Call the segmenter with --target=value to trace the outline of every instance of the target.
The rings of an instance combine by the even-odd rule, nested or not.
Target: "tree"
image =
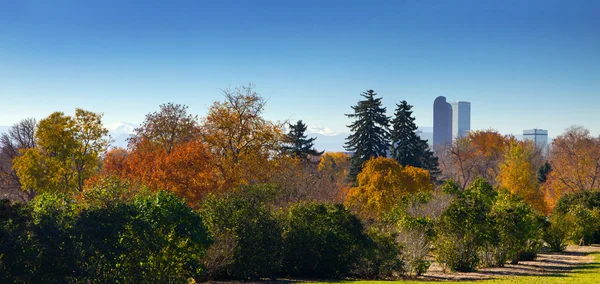
[[[504,158],[504,154],[510,142],[516,139],[511,136],[504,136],[494,130],[487,130],[470,132],[468,136],[463,138],[454,140],[450,146],[439,153],[441,169],[445,178],[451,179],[458,183],[463,190],[476,178],[482,178],[494,186],[498,185],[497,177],[500,171],[500,165]]]
[[[81,191],[86,180],[98,172],[100,168],[99,157],[101,153],[105,152],[109,144],[108,130],[101,125],[102,114],[76,109],[75,117],[67,116],[61,112],[55,112],[48,117],[40,121],[35,136],[37,143],[36,147],[28,149],[20,156],[14,159],[13,167],[21,181],[22,189],[27,191],[32,190],[39,192],[64,192]]]
[[[560,197],[566,193],[582,191],[590,191],[600,187],[600,138],[591,136],[588,130],[584,128],[575,126],[566,130],[566,132],[555,139],[552,145],[550,153],[550,162],[552,169],[545,184],[548,201],[551,207]]]
[[[346,114],[346,117],[356,119],[348,126],[353,133],[346,138],[345,149],[354,153],[349,174],[349,179],[354,182],[358,174],[361,170],[364,163],[373,157],[386,157],[389,146],[389,137],[390,135],[388,131],[389,119],[385,114],[387,109],[382,106],[381,98],[374,98],[377,94],[372,90],[367,90],[360,95],[365,99],[359,102],[351,108],[354,110],[354,114]]]
[[[253,91],[253,85],[232,89],[223,90],[225,101],[221,102],[216,102],[210,107],[207,115],[202,122],[202,140],[207,143],[209,151],[216,157],[216,168],[220,178],[219,189],[229,189],[255,182],[265,182],[268,178],[273,166],[273,159],[276,153],[280,151],[283,137],[282,125],[264,119],[262,115],[266,101],[257,93]]]
[[[310,155],[313,156],[318,156],[322,155],[325,151],[320,151],[320,152],[313,148],[316,138],[309,138],[304,134],[308,127],[300,119],[295,125],[289,124],[290,130],[286,136],[285,139],[286,144],[282,147],[283,152],[289,154],[294,157],[305,159]]]
[[[539,212],[546,212],[546,207],[544,201],[544,194],[540,189],[538,182],[536,167],[532,162],[536,153],[534,144],[528,141],[523,142],[511,142],[511,143],[505,154],[504,162],[500,166],[500,172],[498,176],[498,180],[502,187],[508,189],[510,193],[519,196]]]
[[[35,192],[31,190],[21,190],[22,185],[16,171],[12,168],[13,160],[17,157],[22,155],[20,154],[28,149],[36,147],[35,134],[37,123],[36,119],[31,118],[25,119],[12,126],[7,133],[3,133],[0,137],[0,189],[6,192],[7,196],[15,195],[23,201],[29,200],[35,196]]]
[[[149,142],[156,146],[162,148],[169,154],[174,146],[179,143],[187,142],[198,138],[199,132],[198,117],[187,113],[187,106],[179,104],[169,103],[160,105],[160,111],[147,114],[145,119],[141,126],[135,129],[135,133],[133,137],[129,139],[129,148],[134,148],[143,141]]]
[[[414,122],[415,118],[412,115],[412,106],[403,100],[397,107],[394,117],[391,122],[392,126],[391,135],[391,156],[395,159],[403,166],[412,166],[427,169],[433,174],[439,173],[438,164],[438,160],[428,146],[426,140],[422,140],[416,133],[417,127]]]
[[[402,167],[395,159],[379,157],[371,159],[364,164],[363,169],[357,178],[357,186],[350,189],[346,198],[345,204],[349,207],[356,210],[361,216],[368,218],[379,218],[391,210],[400,198],[409,194],[419,192],[425,192],[433,190],[433,185],[428,171],[423,169],[410,166]]]

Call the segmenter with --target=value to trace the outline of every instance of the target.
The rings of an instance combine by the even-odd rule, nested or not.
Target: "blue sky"
[[[10,125],[26,117],[42,118],[57,110],[72,114],[76,107],[105,113],[105,123],[124,122],[141,123],[145,114],[157,110],[160,103],[173,102],[189,105],[189,111],[202,116],[213,101],[222,99],[220,89],[253,83],[257,92],[270,99],[264,116],[272,120],[302,119],[311,127],[328,129],[332,132],[347,132],[348,119],[344,116],[359,99],[361,91],[373,89],[382,96],[390,116],[397,101],[406,100],[413,105],[418,126],[432,126],[432,101],[441,94],[450,101],[463,100],[472,102],[472,129],[494,128],[504,133],[517,133],[533,127],[548,129],[551,137],[558,135],[572,124],[582,125],[600,135],[600,1],[419,1],[415,0],[377,1],[270,1],[250,0],[228,1],[62,1],[0,0],[0,125]]]

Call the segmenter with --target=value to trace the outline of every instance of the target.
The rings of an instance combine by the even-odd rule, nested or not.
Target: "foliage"
[[[537,243],[540,230],[540,223],[539,218],[531,206],[519,197],[508,192],[502,191],[498,196],[490,211],[490,219],[499,238],[496,245],[499,253],[496,264],[503,267],[505,260],[510,260],[511,264],[517,264],[521,256],[525,253],[536,253],[536,250],[531,251],[533,243]]]
[[[392,128],[390,132],[391,144],[391,156],[399,162],[403,166],[412,166],[427,169],[432,174],[439,174],[438,164],[438,160],[428,146],[426,140],[422,140],[416,133],[417,127],[412,116],[412,106],[405,101],[401,101],[394,114],[394,117],[391,122]]]
[[[546,212],[546,207],[544,201],[544,194],[540,189],[538,182],[536,167],[532,162],[536,153],[534,144],[528,141],[522,142],[516,142],[512,141],[509,145],[503,161],[500,166],[500,172],[498,176],[498,180],[502,187],[508,189],[510,193],[519,196],[539,212]]]
[[[397,235],[394,231],[382,226],[372,226],[366,230],[369,242],[364,249],[362,258],[351,273],[361,278],[380,279],[387,279],[396,278],[404,274],[405,270],[405,265],[403,257],[402,246],[396,241]]]
[[[128,153],[123,153],[122,149],[113,150],[106,155],[104,173],[142,184],[156,190],[166,190],[172,192],[181,198],[185,198],[190,205],[194,205],[209,192],[216,190],[217,186],[217,174],[214,165],[214,158],[205,145],[197,139],[172,145],[169,152],[162,147],[156,147],[151,141],[140,141],[135,148]]]
[[[379,157],[367,161],[357,179],[357,186],[350,189],[346,198],[346,203],[347,207],[355,209],[361,216],[368,218],[379,218],[391,210],[401,197],[411,193],[431,191],[433,188],[428,171],[410,166],[402,167],[395,159]]]
[[[200,213],[211,234],[215,237],[217,243],[221,242],[223,238],[233,238],[235,247],[230,250],[234,255],[229,256],[208,255],[209,258],[231,259],[224,262],[224,267],[216,267],[217,271],[210,271],[213,278],[251,279],[266,278],[272,278],[278,275],[281,269],[282,256],[281,252],[282,242],[281,237],[282,229],[276,217],[267,205],[275,199],[276,190],[273,186],[263,185],[254,185],[227,192],[220,196],[210,194],[201,202]]]
[[[197,139],[199,134],[198,117],[187,113],[187,106],[173,103],[168,103],[160,105],[160,111],[147,114],[144,121],[141,126],[135,129],[135,134],[129,140],[129,148],[134,149],[142,143],[151,143],[152,147],[162,148],[168,155],[173,148],[177,145]]]
[[[445,177],[454,180],[462,190],[477,178],[482,178],[492,185],[497,185],[497,177],[500,172],[500,165],[503,160],[505,151],[510,142],[514,140],[514,137],[501,135],[500,133],[494,130],[487,130],[483,131],[476,131],[470,132],[468,136],[460,139],[456,139],[447,149],[443,149],[440,153],[440,167]]]
[[[295,125],[289,124],[290,129],[288,133],[284,139],[285,143],[282,147],[282,152],[287,153],[293,157],[305,159],[310,155],[313,156],[318,156],[323,155],[324,151],[318,152],[314,147],[314,142],[317,138],[309,138],[304,134],[308,127],[300,119]]]
[[[567,234],[569,230],[567,223],[564,217],[560,214],[552,214],[548,219],[544,226],[542,233],[542,238],[546,243],[551,251],[555,252],[559,252],[564,251],[567,245]]]
[[[358,264],[361,254],[361,250],[365,245],[367,238],[363,232],[363,228],[358,218],[345,209],[341,205],[312,203],[300,204],[291,207],[286,219],[283,234],[285,256],[284,265],[286,272],[293,276],[328,278],[338,278],[348,275],[354,265]]]
[[[372,90],[367,90],[360,95],[365,99],[360,101],[354,106],[352,106],[354,113],[345,115],[349,118],[356,119],[349,126],[352,133],[346,138],[345,149],[354,153],[351,159],[351,168],[348,176],[349,180],[354,181],[362,169],[364,163],[370,159],[376,157],[386,157],[389,146],[389,134],[388,129],[389,123],[389,119],[385,114],[386,108],[382,106],[381,98],[374,98],[377,94]]]
[[[559,200],[556,205],[552,214],[555,220],[561,219],[560,224],[563,229],[567,234],[567,238],[578,244],[582,244],[595,243],[600,241],[600,223],[597,215],[600,210],[600,191],[594,190],[592,191],[580,191],[576,193],[564,194]]]
[[[444,265],[455,271],[474,271],[480,262],[479,252],[492,241],[493,235],[493,228],[489,226],[490,222],[488,215],[496,198],[496,194],[491,185],[487,183],[482,179],[477,179],[467,188],[463,191],[460,190],[458,185],[450,181],[444,185],[444,191],[451,194],[455,195],[455,198],[450,204],[440,218],[440,220],[436,226],[436,239],[434,245],[436,249],[436,260]]]
[[[225,102],[216,102],[210,107],[207,115],[202,122],[202,140],[207,144],[209,152],[216,156],[215,168],[219,176],[218,185],[220,190],[232,189],[245,185],[258,182],[266,182],[273,167],[273,156],[280,151],[283,138],[282,125],[266,120],[262,116],[266,102],[259,94],[253,91],[253,86],[224,90]]]
[[[40,192],[59,192],[68,193],[83,190],[84,182],[99,171],[99,155],[107,149],[109,141],[106,137],[108,130],[102,126],[102,115],[80,109],[76,109],[75,117],[67,116],[61,112],[55,112],[48,117],[40,121],[35,136],[37,143],[36,147],[25,150],[23,155],[14,159],[13,166],[22,184],[22,189],[26,191],[33,190]]]
[[[38,122],[32,118],[28,118],[20,121],[8,129],[7,133],[0,134],[0,192],[4,192],[9,199],[19,199],[23,201],[29,200],[35,196],[35,191],[26,189],[22,190],[21,182],[16,172],[12,167],[14,158],[21,156],[23,152],[36,146],[35,137],[35,130]]]
[[[587,129],[580,127],[571,127],[564,133],[554,139],[550,153],[550,162],[552,169],[548,177],[545,186],[547,193],[547,198],[551,208],[559,200],[561,196],[567,193],[582,191],[589,191],[599,188],[600,178],[600,138],[596,137],[592,137]]]
[[[33,222],[29,208],[22,204],[17,203],[13,203],[3,198],[0,202],[0,283],[29,283],[33,280],[31,276],[33,271],[35,271],[36,259],[37,254],[33,239]]]

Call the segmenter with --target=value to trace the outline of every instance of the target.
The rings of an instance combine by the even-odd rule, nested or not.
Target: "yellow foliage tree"
[[[322,155],[318,166],[318,170],[327,178],[341,186],[346,184],[346,178],[348,174],[351,164],[350,155],[340,152],[327,152]]]
[[[378,218],[390,211],[400,198],[406,195],[414,193],[431,191],[433,188],[429,172],[427,170],[410,166],[402,167],[395,159],[379,157],[371,159],[364,164],[362,170],[357,177],[358,186],[354,187],[350,189],[346,198],[345,205],[354,210],[360,215],[366,218]]]
[[[502,187],[506,188],[513,194],[518,195],[540,212],[545,213],[546,209],[544,198],[544,194],[539,185],[537,177],[537,168],[534,162],[537,153],[534,144],[529,141],[521,142],[512,141],[504,156],[504,160],[500,167],[500,172],[498,176],[498,181]]]
[[[34,148],[27,149],[22,156],[13,159],[13,167],[21,181],[22,189],[26,191],[31,190],[38,192],[70,192],[83,190],[85,181],[100,170],[100,162],[99,155],[107,150],[109,143],[107,136],[108,130],[101,125],[102,114],[92,112],[80,109],[76,109],[75,117],[67,116],[61,112],[56,112],[39,122],[35,136],[37,144]]]
[[[225,102],[216,102],[211,106],[207,115],[202,124],[202,140],[206,142],[210,151],[215,157],[217,161],[216,166],[220,176],[219,188],[224,189],[229,189],[254,182],[264,182],[268,180],[273,167],[273,159],[279,150],[284,137],[282,125],[263,119],[262,114],[266,101],[258,94],[252,90],[252,86],[224,90]]]

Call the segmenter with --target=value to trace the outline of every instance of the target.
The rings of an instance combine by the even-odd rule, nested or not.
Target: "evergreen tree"
[[[408,165],[429,170],[432,177],[439,173],[438,164],[438,160],[429,148],[426,140],[422,140],[416,133],[417,127],[412,116],[412,106],[403,100],[397,107],[392,122],[391,139],[392,143],[391,148],[391,154],[403,167]]]
[[[548,174],[551,172],[552,168],[549,162],[547,160],[538,170],[538,172],[537,179],[539,183],[545,183],[547,180]]]
[[[282,148],[283,152],[289,154],[294,157],[302,158],[306,159],[310,155],[314,156],[318,156],[322,155],[325,151],[317,151],[314,147],[314,142],[316,139],[315,137],[311,138],[307,138],[305,134],[307,127],[300,119],[295,125],[289,124],[290,130],[286,137],[286,144]]]
[[[360,95],[366,99],[359,101],[357,105],[353,106],[354,114],[346,114],[347,117],[356,119],[352,124],[348,126],[353,133],[347,137],[345,145],[345,150],[354,152],[348,178],[352,181],[356,181],[356,176],[360,173],[363,163],[373,157],[386,156],[389,148],[389,134],[388,130],[389,124],[389,119],[385,114],[386,108],[382,107],[381,98],[374,98],[377,94],[372,90],[368,90]]]

